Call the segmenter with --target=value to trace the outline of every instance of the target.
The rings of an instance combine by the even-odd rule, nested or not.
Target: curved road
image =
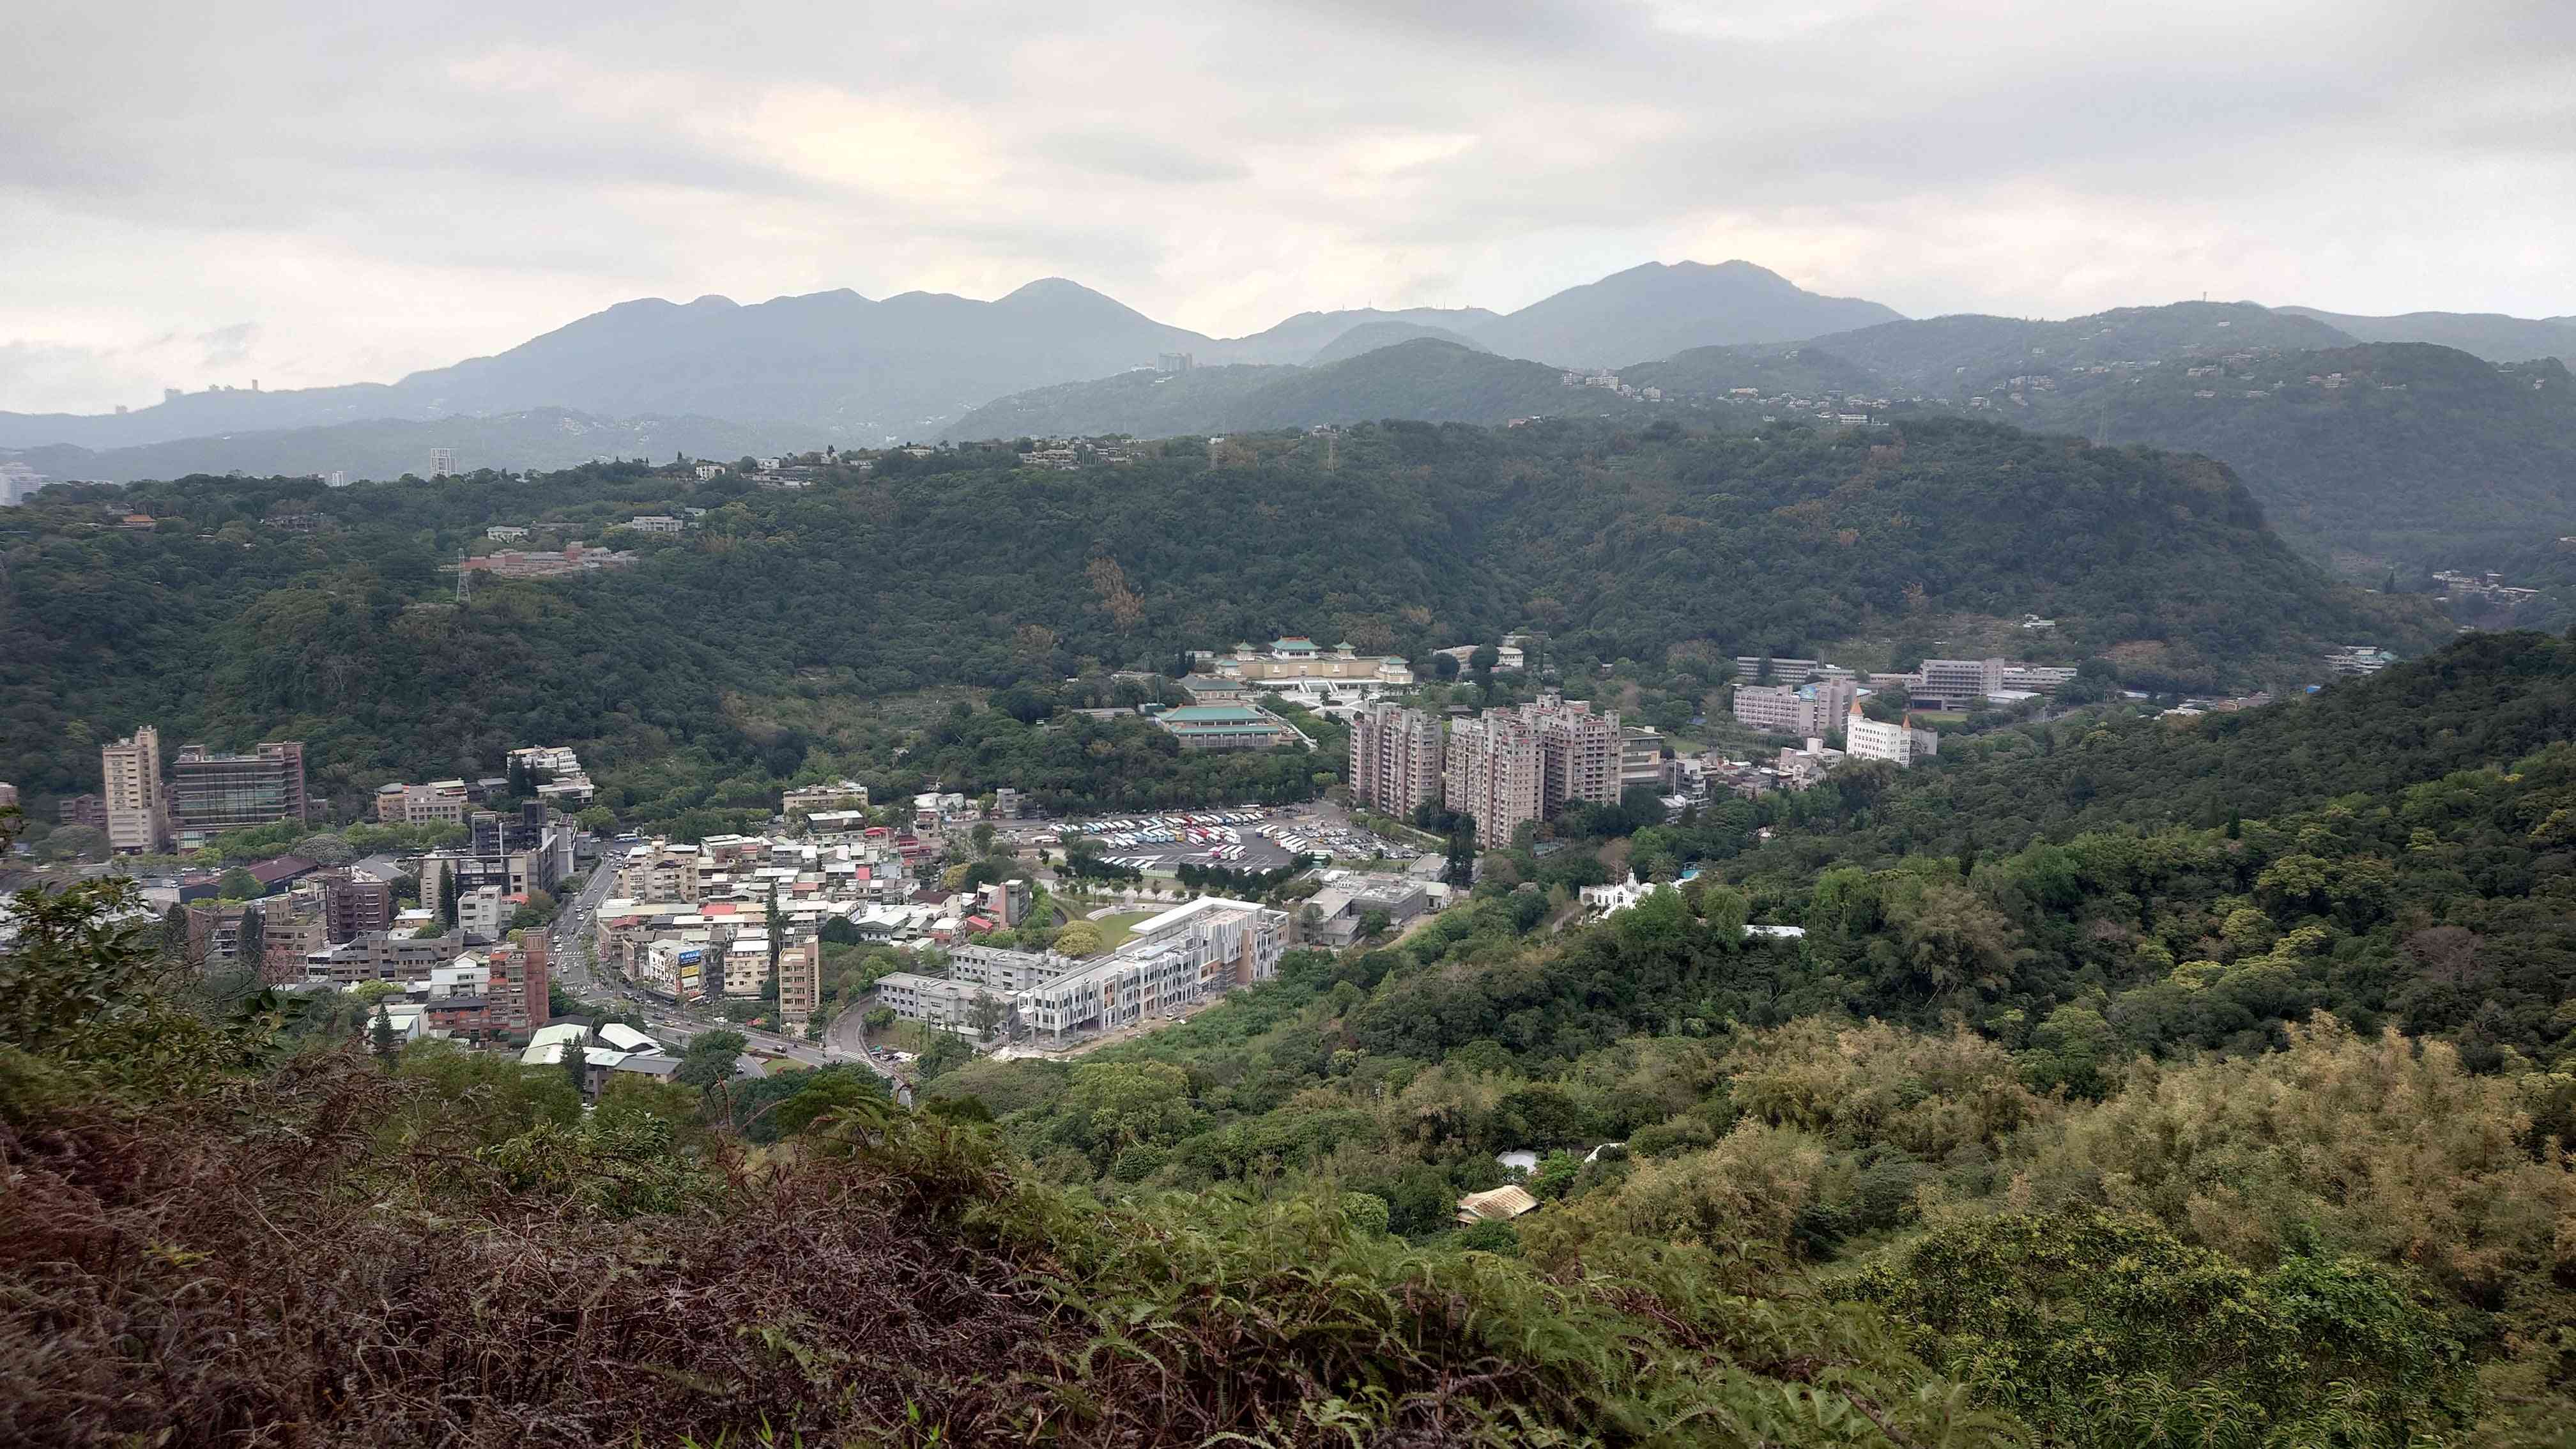
[[[848,1061],[863,1064],[892,1084],[906,1081],[897,1071],[865,1054],[857,1011],[846,1011],[827,1028],[825,1041],[820,1044],[726,1021],[716,1012],[701,1006],[678,1006],[599,973],[592,958],[592,928],[598,908],[612,890],[616,873],[604,853],[582,892],[549,924],[550,958],[557,976],[574,995],[621,1005],[641,1016],[656,1035],[680,1046],[701,1031],[721,1026],[740,1032],[757,1052],[815,1067]]]

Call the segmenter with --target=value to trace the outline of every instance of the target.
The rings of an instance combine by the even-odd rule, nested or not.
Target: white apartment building
[[[1903,768],[1937,754],[1938,740],[1934,731],[1913,728],[1908,724],[1887,724],[1867,718],[1855,703],[1846,720],[1846,753],[1850,758],[1884,760]]]
[[[646,989],[673,1001],[692,1002],[705,999],[707,947],[679,940],[659,940],[650,943],[645,949],[637,976],[637,983]]]
[[[457,923],[460,930],[488,941],[500,940],[509,919],[515,914],[516,906],[498,886],[486,886],[462,892],[458,897]]]
[[[997,1026],[1007,1019],[1012,1005],[1011,997],[972,982],[897,971],[880,978],[876,988],[880,1002],[904,1020],[916,1021],[972,1036],[976,1033],[977,1002],[983,1002]]]
[[[1081,963],[1075,958],[1052,952],[1030,952],[975,945],[963,945],[949,948],[951,977],[1013,996],[1081,968]]]
[[[1285,944],[1287,914],[1245,902],[1205,896],[1139,923],[1131,940],[1106,958],[1017,994],[1014,1004],[1021,1023],[1060,1042],[1068,1031],[1106,1030],[1171,1013],[1235,987],[1273,978]]]

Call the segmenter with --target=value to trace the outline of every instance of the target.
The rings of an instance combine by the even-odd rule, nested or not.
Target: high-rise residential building
[[[342,868],[325,875],[321,883],[326,943],[342,944],[364,933],[389,931],[393,920],[393,890],[389,883]]]
[[[1522,707],[1522,714],[1537,733],[1542,769],[1541,814],[1551,817],[1568,804],[1578,801],[1613,805],[1619,801],[1622,752],[1620,719],[1615,712],[1594,713],[1587,701],[1567,702],[1554,695],[1542,695],[1537,703]]]
[[[1354,802],[1389,815],[1406,818],[1419,804],[1443,798],[1444,744],[1440,720],[1425,711],[1378,702],[1365,708],[1353,721],[1350,737],[1350,788]]]
[[[119,853],[146,853],[158,850],[168,841],[167,814],[157,729],[139,725],[131,736],[102,747],[103,795],[110,849]]]
[[[433,479],[450,477],[456,472],[454,451],[447,448],[436,448],[431,451],[430,471],[429,476]]]
[[[1540,819],[1543,782],[1538,734],[1528,721],[1518,714],[1498,709],[1478,719],[1458,721],[1450,729],[1444,750],[1443,800],[1446,809],[1474,818],[1478,846],[1490,849],[1509,845],[1520,823]]]
[[[1521,822],[1551,817],[1571,803],[1617,804],[1621,796],[1625,744],[1616,712],[1595,712],[1587,702],[1567,702],[1554,695],[1542,695],[1539,701],[1516,710],[1490,710],[1483,718],[1453,724],[1444,748],[1443,799],[1447,808],[1476,818],[1478,844],[1487,849],[1508,845]]]
[[[548,1025],[551,1019],[548,932],[530,929],[517,941],[497,944],[489,951],[489,1023],[493,1028],[506,1031],[533,1031]]]
[[[820,944],[816,939],[807,938],[786,943],[781,948],[778,963],[779,1006],[786,1028],[800,1033],[820,1007]]]
[[[79,825],[105,831],[108,823],[105,802],[102,796],[95,794],[84,794],[62,799],[57,806],[57,822],[63,825]]]
[[[182,836],[200,838],[227,830],[309,819],[302,743],[262,742],[249,754],[217,754],[198,744],[184,745],[172,763],[171,813]]]
[[[1666,783],[1663,735],[1651,727],[1629,726],[1620,730],[1621,748],[1619,788],[1623,797],[1627,789],[1635,787],[1651,788],[1661,795]]]

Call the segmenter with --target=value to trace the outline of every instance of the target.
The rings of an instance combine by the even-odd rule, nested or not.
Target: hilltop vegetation
[[[2576,526],[2576,394],[2563,363],[2551,360],[2499,365],[2425,342],[2359,344],[2313,317],[2246,304],[2185,303],[2048,323],[1968,315],[1892,323],[1789,347],[1712,348],[1622,370],[1623,379],[1686,397],[1719,397],[1732,388],[1921,399],[1961,408],[1982,397],[1995,414],[2024,427],[2208,455],[2232,468],[2286,539],[2355,573],[2376,574],[2390,565],[2489,567],[2537,531],[2554,538]]]
[[[1379,1199],[1398,1233],[1510,1250],[1554,1273],[1647,1262],[1674,1243],[1730,1242],[1811,1271],[1815,1291],[1885,1311],[1911,1348],[2052,1444],[2553,1443],[2576,1405],[2576,1263],[2562,1229],[2576,1205],[2576,832],[2576,645],[2521,634],[2478,639],[2312,700],[2198,725],[2081,716],[2020,729],[1907,773],[1849,766],[1825,789],[1604,840],[1591,816],[1551,824],[1558,848],[1489,855],[1472,897],[1389,949],[1293,957],[1279,980],[1146,1041],[1063,1063],[982,1063],[939,1079],[939,1095],[982,1103],[1043,1174],[1112,1195],[1331,1187]],[[1694,853],[1713,868],[1602,923],[1550,934],[1565,884],[1630,865],[1663,880]],[[1453,1228],[1446,1204],[1504,1179],[1500,1151],[1533,1151],[1540,1212],[1509,1227]],[[2164,800],[2217,767],[2206,788],[2170,819]],[[1801,926],[1798,939],[1748,935],[1747,919]]]
[[[24,1445],[223,1444],[283,1433],[315,1445],[734,1443],[1193,1445],[1229,1439],[1274,1445],[1628,1443],[1688,1433],[1800,1446],[1868,1445],[1889,1432],[1953,1443],[2010,1442],[2010,1420],[1972,1407],[1866,1310],[1810,1298],[1762,1262],[1684,1247],[1656,1264],[1554,1279],[1492,1254],[1402,1243],[1358,1199],[1217,1194],[1108,1205],[1036,1182],[967,1111],[913,1117],[848,1068],[781,1072],[748,1086],[615,1081],[589,1112],[565,1072],[433,1042],[368,1051],[333,1014],[266,996],[224,1002],[104,918],[129,902],[119,885],[13,900],[31,935],[0,963],[0,1152],[0,1431]]]
[[[886,456],[872,475],[837,469],[811,492],[775,492],[602,466],[520,482],[493,477],[331,490],[309,482],[197,479],[118,492],[58,491],[0,518],[8,574],[0,634],[0,746],[25,789],[69,794],[96,782],[96,744],[149,720],[177,739],[306,739],[317,776],[345,794],[387,776],[485,773],[509,743],[572,742],[637,791],[619,803],[661,820],[699,806],[753,809],[782,777],[839,762],[812,719],[927,686],[1057,682],[1090,666],[1166,668],[1177,652],[1297,631],[1425,661],[1430,649],[1523,626],[1548,631],[1568,681],[1614,659],[1715,661],[1740,653],[1803,654],[1818,642],[1931,614],[2053,615],[2065,658],[2118,650],[2138,678],[2169,688],[2312,674],[2315,649],[2346,638],[2422,639],[2420,606],[2338,588],[2284,550],[2225,471],[2201,463],[1935,419],[1892,433],[1691,434],[1564,422],[1501,430],[1403,425],[1144,449],[1133,466],[1034,470],[1007,447]],[[639,566],[542,584],[484,580],[461,608],[439,567],[503,521],[640,549]],[[608,532],[629,515],[708,508],[679,539]],[[104,505],[159,515],[151,532],[107,526]],[[310,512],[314,532],[277,527],[274,515]]]
[[[2140,379],[2068,378],[2036,408],[2040,419],[2113,441],[2139,441],[2221,457],[2247,480],[2284,536],[2323,551],[2478,567],[2540,530],[2553,537],[2576,528],[2576,378],[2556,359],[2500,367],[2448,348],[2409,343],[2278,353],[2204,364],[2217,369],[2200,379],[2171,364]],[[2309,381],[2340,375],[2339,387]]]

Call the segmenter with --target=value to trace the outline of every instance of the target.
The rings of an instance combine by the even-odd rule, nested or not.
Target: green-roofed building
[[[1158,724],[1175,736],[1184,750],[1259,749],[1306,743],[1304,736],[1276,716],[1248,704],[1232,703],[1185,706],[1166,710],[1155,717]]]

